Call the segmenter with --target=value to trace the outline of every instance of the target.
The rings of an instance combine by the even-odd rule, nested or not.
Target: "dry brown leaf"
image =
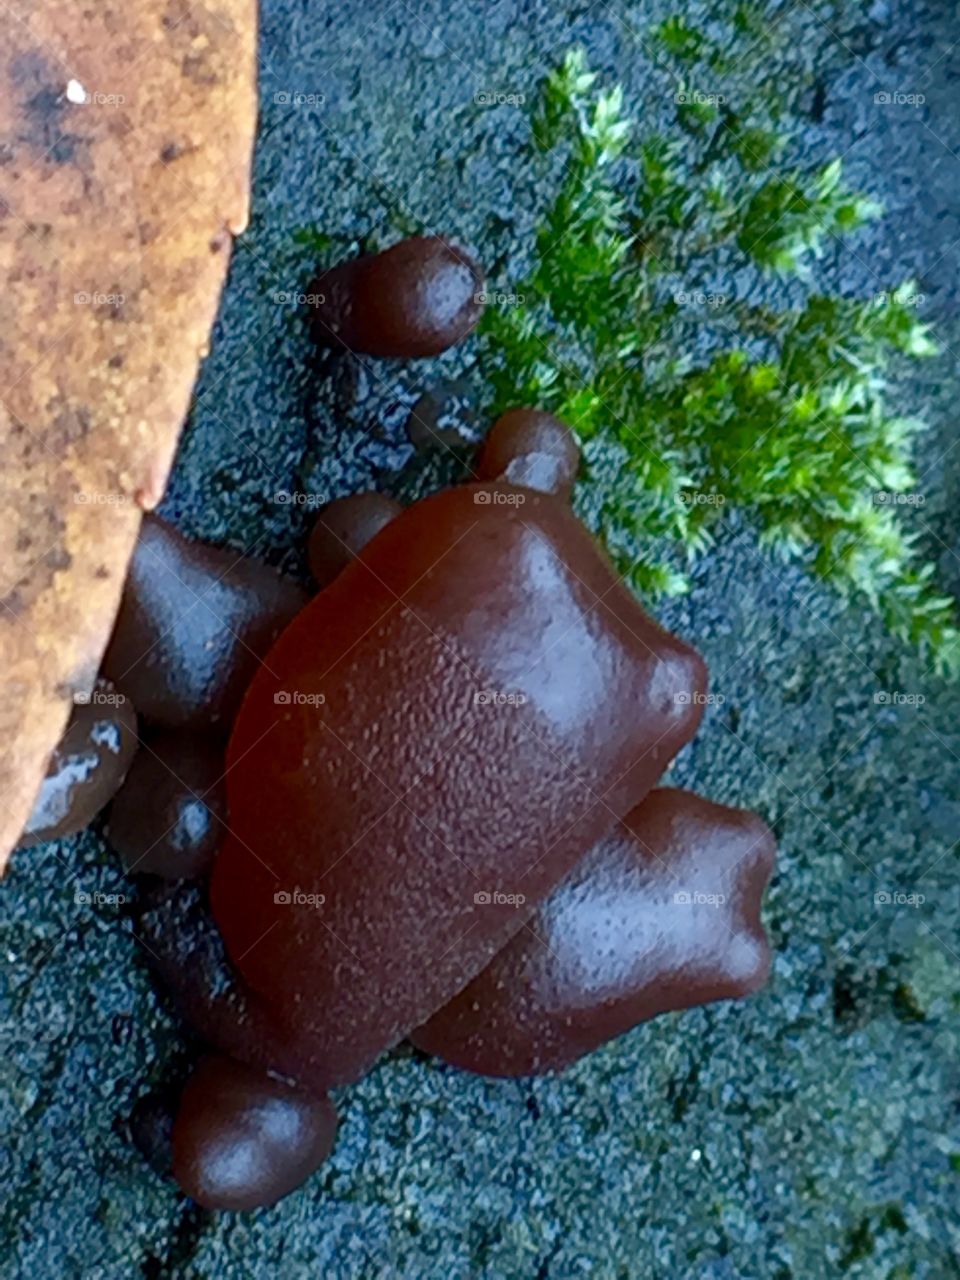
[[[0,64],[0,451],[3,516],[0,526],[0,870],[25,821],[76,694],[91,688],[114,617],[142,512],[160,499],[215,313],[233,238],[246,224],[255,115],[256,8],[254,0],[135,0],[84,5],[71,0],[14,1],[4,6]]]

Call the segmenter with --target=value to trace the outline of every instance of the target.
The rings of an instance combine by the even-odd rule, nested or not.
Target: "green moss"
[[[585,470],[577,501],[638,590],[652,595],[685,591],[689,563],[710,544],[717,522],[736,507],[756,525],[770,554],[800,561],[846,594],[869,602],[894,634],[916,646],[942,674],[960,674],[960,638],[952,601],[935,589],[933,565],[922,563],[901,513],[917,500],[911,457],[921,423],[893,412],[887,402],[887,371],[893,358],[923,359],[937,350],[916,314],[913,283],[863,300],[819,294],[808,284],[811,265],[829,242],[853,232],[881,212],[877,202],[845,190],[840,160],[812,172],[786,167],[776,104],[757,98],[730,110],[721,91],[706,96],[687,87],[706,68],[714,84],[723,64],[715,43],[678,18],[657,28],[661,51],[676,61],[675,127],[659,132],[641,127],[627,116],[620,87],[602,88],[578,49],[545,79],[532,122],[533,143],[544,155],[544,181],[562,167],[539,227],[534,267],[515,291],[524,304],[489,308],[481,328],[493,413],[519,403],[549,408],[570,422],[584,442]],[[794,280],[795,305],[772,308],[754,300],[771,274]],[[731,280],[729,297],[694,282],[711,279]]]

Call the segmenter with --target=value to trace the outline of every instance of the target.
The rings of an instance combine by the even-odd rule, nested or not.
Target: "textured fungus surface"
[[[487,1075],[521,1076],[560,1069],[656,1014],[748,994],[760,987],[770,968],[770,952],[759,922],[761,898],[774,861],[773,835],[754,814],[721,807],[677,789],[657,789],[593,847],[481,973],[411,1038],[417,1046],[461,1068]]]
[[[657,627],[625,591],[581,524],[562,501],[505,485],[462,485],[415,504],[379,534],[366,552],[304,610],[270,651],[245,699],[229,745],[227,782],[230,829],[214,868],[211,903],[229,952],[243,976],[292,1029],[311,1078],[332,1086],[349,1082],[449,998],[490,959],[586,848],[645,795],[698,723],[706,681],[702,662],[692,650]]]

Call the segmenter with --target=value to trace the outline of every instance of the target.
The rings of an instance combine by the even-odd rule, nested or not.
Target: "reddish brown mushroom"
[[[320,346],[341,345],[349,350],[380,357],[413,358],[436,355],[467,337],[482,313],[483,273],[464,249],[439,236],[410,237],[380,253],[343,262],[320,274],[311,286],[313,335]]]
[[[773,865],[774,839],[757,815],[720,806],[681,790],[658,789],[590,850],[505,948],[456,998],[410,1037],[420,1048],[464,1069],[487,1075],[525,1075],[560,1069],[645,1020],[664,1012],[749,994],[764,982],[769,968],[769,949],[759,918],[761,898]]]
[[[332,1149],[336,1128],[336,1115],[330,1099],[315,1099],[285,1081],[255,1071],[229,1058],[214,1056],[202,1060],[186,1085],[173,1129],[173,1173],[182,1189],[201,1205],[209,1209],[244,1210],[273,1204],[304,1181],[323,1161]]]
[[[330,583],[296,615],[258,664],[237,716],[227,750],[227,825],[210,880],[151,888],[138,925],[151,961],[200,1036],[228,1057],[202,1069],[181,1105],[178,1180],[204,1204],[235,1207],[270,1202],[310,1168],[322,1147],[327,1090],[357,1079],[380,1054],[404,1036],[467,1069],[502,1074],[555,1069],[658,1011],[746,993],[763,980],[769,956],[757,915],[774,848],[760,820],[677,791],[651,791],[668,763],[698,726],[707,676],[699,655],[647,618],[565,502],[577,463],[572,434],[557,419],[524,410],[500,420],[477,465],[491,479],[446,490],[399,513],[377,495],[361,495],[328,508],[318,578]],[[298,1092],[293,1111],[311,1101],[319,1108],[304,1131],[318,1137],[279,1157],[273,1120],[278,1075]]]

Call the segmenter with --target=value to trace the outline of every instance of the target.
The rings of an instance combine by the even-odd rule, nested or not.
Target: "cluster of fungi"
[[[761,819],[657,782],[698,726],[707,688],[701,657],[646,616],[569,506],[580,455],[571,430],[546,412],[520,407],[495,422],[466,481],[405,508],[375,492],[338,499],[321,512],[309,540],[313,593],[259,561],[188,540],[156,517],[145,519],[101,679],[55,755],[24,844],[78,830],[111,800],[106,837],[139,883],[136,930],[163,985],[209,1050],[193,1071],[170,1118],[171,1171],[183,1190],[206,1208],[247,1209],[272,1203],[302,1182],[331,1152],[337,1120],[329,1092],[354,1082],[401,1039],[463,1070],[504,1077],[556,1071],[655,1014],[749,993],[765,980],[770,956],[758,915],[775,848]],[[482,276],[463,250],[430,236],[328,270],[312,287],[317,340],[379,357],[431,356],[465,336],[477,319]],[[164,1126],[147,1106],[135,1124],[148,1146]]]

